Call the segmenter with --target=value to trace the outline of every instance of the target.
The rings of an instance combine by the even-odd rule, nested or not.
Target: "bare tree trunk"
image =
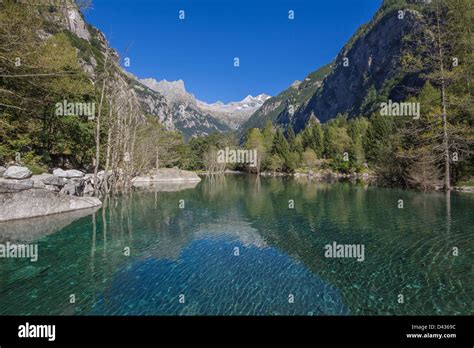
[[[138,124],[137,120],[135,118],[132,136],[132,140],[131,144],[130,151],[129,173],[127,185],[128,185],[128,189],[131,189],[132,181],[135,169],[134,164],[134,159],[136,140],[136,136],[137,132]],[[130,111],[133,112],[133,110]]]
[[[449,145],[448,141],[447,122],[446,100],[445,93],[445,87],[444,76],[442,79],[442,96],[443,116],[442,114],[443,120],[443,144],[445,155],[444,153],[445,161],[445,190],[449,191],[451,189],[450,182],[450,162]]]
[[[96,135],[95,139],[96,145],[96,151],[94,171],[94,195],[97,195],[98,189],[98,179],[97,175],[99,166],[100,158],[100,123],[101,115],[103,104],[105,91],[107,76],[107,62],[109,53],[106,49],[106,55],[104,65],[104,76],[99,107],[98,113],[96,121]]]
[[[441,84],[441,96],[442,110],[443,132],[443,140],[444,158],[445,180],[444,188],[447,192],[451,189],[450,184],[450,165],[449,146],[447,126],[446,94],[445,78],[444,69],[444,55],[441,40],[440,19],[439,6],[438,4],[437,11],[437,26],[438,36],[439,56],[440,62]]]
[[[156,171],[158,171],[159,167],[159,148],[157,145],[156,152]]]
[[[112,130],[112,126],[110,126],[108,131],[107,140],[106,165],[105,163],[105,175],[104,188],[107,195],[109,192],[108,174],[109,170],[110,163],[111,149]],[[110,113],[109,114],[111,120],[112,113],[112,109],[110,109]]]

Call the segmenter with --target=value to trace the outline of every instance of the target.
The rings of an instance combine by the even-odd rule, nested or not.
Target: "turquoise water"
[[[81,212],[78,216],[62,215],[0,225],[0,241],[39,243],[39,260],[34,263],[24,259],[0,259],[0,315],[344,315],[474,315],[474,234],[473,195],[465,194],[422,193],[345,183],[326,184],[288,178],[257,178],[253,176],[206,178],[196,186],[174,192],[162,192],[155,188],[107,199],[103,208],[95,212]],[[364,261],[360,262],[355,258],[325,258],[325,246],[334,243],[364,245]],[[398,209],[399,199],[403,199],[403,209]],[[167,185],[166,191],[177,189]],[[70,303],[72,294],[76,303]]]

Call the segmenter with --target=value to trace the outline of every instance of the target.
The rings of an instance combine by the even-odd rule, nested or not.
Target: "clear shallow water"
[[[195,187],[176,192],[160,192],[145,190],[107,200],[101,210],[71,222],[74,218],[59,215],[22,223],[0,224],[0,242],[36,242],[39,246],[39,260],[35,263],[19,259],[0,259],[0,315],[26,315],[41,314],[64,315],[409,315],[435,314],[444,315],[474,314],[474,234],[473,195],[432,193],[427,194],[344,183],[324,184],[292,179],[227,176],[213,179],[205,178]],[[334,242],[345,244],[364,244],[366,260],[326,258],[324,246]],[[398,209],[398,199],[404,199],[404,209]],[[295,209],[288,209],[289,200],[295,200]],[[76,296],[76,304],[69,303],[71,293]],[[397,303],[399,293],[404,296],[404,304]],[[459,248],[459,256],[453,256],[453,247]],[[180,200],[184,200],[185,208],[180,210]],[[130,257],[123,254],[130,247]]]

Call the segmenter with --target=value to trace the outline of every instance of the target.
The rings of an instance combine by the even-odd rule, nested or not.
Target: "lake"
[[[204,177],[199,184],[165,185],[139,189],[130,194],[107,198],[102,209],[0,224],[0,243],[38,243],[38,261],[8,258],[0,259],[0,315],[474,315],[474,195],[458,193],[423,193],[343,182],[329,184],[294,178],[262,178],[246,175],[229,175],[217,177]],[[327,249],[335,245],[363,247],[363,258],[344,254],[328,258]]]

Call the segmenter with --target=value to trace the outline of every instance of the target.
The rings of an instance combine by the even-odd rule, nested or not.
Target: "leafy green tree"
[[[348,134],[346,128],[337,126],[336,123],[329,122],[326,124],[324,137],[325,143],[325,154],[327,158],[334,158],[337,156],[343,156],[344,152],[348,152],[351,147],[351,139]]]
[[[309,148],[308,147],[302,155],[302,160],[306,167],[308,167],[311,172],[312,170],[317,164],[318,159],[316,154],[313,149]]]
[[[269,159],[269,168],[273,173],[274,176],[276,172],[282,170],[285,162],[285,160],[277,154],[275,153],[276,154],[272,154]]]
[[[369,122],[365,117],[360,117],[350,121],[348,128],[348,133],[352,141],[352,145],[349,152],[350,158],[351,166],[358,170],[360,170],[366,161],[364,148],[363,143],[365,137],[369,126]]]
[[[294,142],[293,151],[299,154],[303,153],[304,149],[302,133],[299,133],[296,137]]]
[[[264,137],[258,128],[253,128],[248,132],[247,140],[245,146],[248,149],[252,150],[256,150],[257,154],[257,161],[256,165],[257,173],[260,173],[262,163],[265,159],[267,155],[267,151],[265,145]]]

